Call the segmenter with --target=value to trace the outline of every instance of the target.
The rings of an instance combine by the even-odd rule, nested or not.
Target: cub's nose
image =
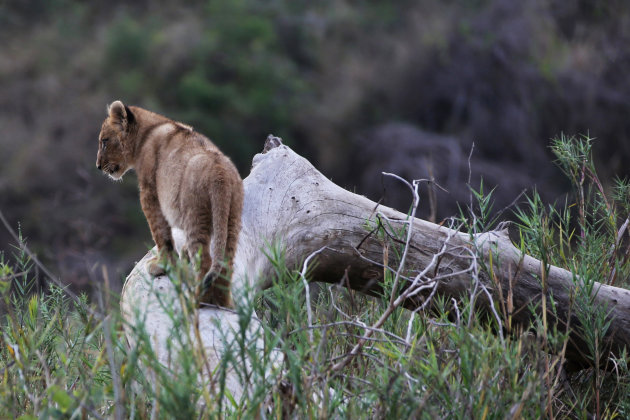
[[[97,161],[96,166],[98,170],[101,170],[102,167],[99,161],[98,163]]]

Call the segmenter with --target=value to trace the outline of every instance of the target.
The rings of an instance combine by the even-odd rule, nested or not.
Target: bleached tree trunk
[[[311,163],[270,135],[263,152],[254,157],[251,172],[245,180],[245,197],[242,229],[235,261],[233,287],[237,303],[239,293],[246,285],[265,288],[274,269],[262,250],[275,241],[285,247],[287,264],[297,267],[310,255],[317,251],[309,280],[332,283],[342,283],[357,291],[373,294],[380,292],[385,266],[397,267],[392,252],[385,252],[383,237],[377,235],[373,228],[379,219],[392,235],[394,230],[404,231],[405,226],[412,226],[404,273],[407,286],[412,285],[420,291],[403,304],[410,309],[416,309],[431,294],[457,299],[474,293],[477,307],[491,316],[498,316],[502,307],[511,314],[512,328],[519,326],[528,328],[534,318],[528,305],[533,305],[540,314],[543,300],[542,266],[540,261],[522,253],[513,245],[504,231],[488,232],[472,236],[419,219],[409,222],[407,215],[340,188],[321,174]],[[552,266],[547,270],[544,291],[547,308],[552,294],[556,309],[555,316],[548,312],[549,328],[556,322],[561,332],[569,328],[571,338],[567,347],[566,359],[577,367],[592,364],[580,333],[582,327],[576,314],[581,309],[574,304],[577,288],[582,283],[568,271]],[[630,343],[630,291],[598,283],[593,296],[596,306],[608,309],[611,323],[603,348],[616,354]],[[146,317],[156,326],[149,328],[149,333],[156,335],[156,346],[163,346],[164,326],[168,324],[160,310],[153,305],[144,279],[148,276],[141,262],[126,281],[121,298],[121,306],[127,319],[132,323],[131,308],[145,308]],[[202,324],[202,341],[210,348],[217,331],[213,323]],[[235,315],[218,309],[200,309],[202,316],[224,317],[228,319]],[[162,292],[168,292],[170,282],[158,279]],[[401,246],[396,239],[390,246]],[[176,234],[176,243],[182,240]]]

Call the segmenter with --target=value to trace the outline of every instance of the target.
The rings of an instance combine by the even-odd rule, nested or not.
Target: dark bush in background
[[[437,219],[454,214],[457,201],[467,200],[468,156],[474,141],[471,184],[477,189],[482,176],[487,190],[496,185],[496,209],[510,204],[524,188],[535,187],[548,202],[561,198],[567,188],[550,162],[549,139],[560,133],[587,133],[597,138],[594,149],[605,179],[628,174],[624,162],[630,158],[630,8],[625,1],[589,2],[567,0],[514,2],[509,0],[369,2],[213,1],[186,2],[186,6],[153,0],[134,2],[31,1],[0,4],[0,128],[0,208],[15,226],[19,222],[31,245],[68,281],[86,285],[93,270],[104,263],[118,280],[152,243],[139,205],[133,175],[120,184],[111,183],[94,169],[96,139],[107,103],[117,99],[149,108],[185,122],[211,137],[236,163],[244,176],[268,132],[285,137],[286,142],[315,163],[337,183],[404,210],[410,200],[405,192],[381,181],[380,171],[393,171],[408,178],[434,178],[450,192],[437,191]],[[9,250],[7,234],[0,232],[0,249]],[[425,196],[422,216],[430,214]]]

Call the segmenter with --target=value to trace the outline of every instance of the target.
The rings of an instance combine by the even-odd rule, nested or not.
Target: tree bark
[[[544,291],[542,284],[543,273],[541,261],[522,253],[511,242],[505,230],[471,235],[419,219],[410,222],[407,215],[345,190],[324,177],[312,164],[270,135],[262,153],[255,156],[250,175],[244,180],[245,194],[242,229],[234,265],[233,290],[238,305],[239,291],[248,286],[267,288],[274,269],[263,252],[266,246],[277,241],[285,248],[287,264],[298,268],[309,255],[318,252],[311,265],[309,280],[330,283],[341,283],[358,291],[371,294],[380,294],[386,265],[396,268],[395,252],[384,252],[386,241],[389,248],[402,247],[401,239],[394,239],[395,231],[402,232],[411,224],[410,244],[404,267],[407,286],[420,273],[418,280],[427,287],[404,303],[407,308],[415,309],[432,293],[456,300],[474,294],[477,308],[493,316],[505,308],[511,313],[512,327],[529,328],[535,319],[530,307],[540,314],[544,295],[547,309],[552,296],[555,303],[556,313],[547,312],[548,328],[556,324],[561,332],[568,328],[570,336],[565,357],[572,366],[582,367],[605,362],[611,353],[618,355],[630,342],[630,290],[596,283],[592,297],[597,308],[606,308],[611,323],[605,339],[602,361],[593,361],[581,336],[582,326],[578,318],[575,299],[582,282],[569,271],[552,266],[546,270]],[[137,266],[126,282],[121,298],[123,313],[128,313],[138,295],[139,278],[146,277],[143,267]],[[372,228],[380,221],[392,237],[387,241]],[[208,311],[223,312],[217,309],[201,309],[200,314]],[[160,317],[159,313],[152,312],[149,317]],[[217,332],[208,331],[209,338]],[[168,288],[167,282],[161,282],[163,287]]]

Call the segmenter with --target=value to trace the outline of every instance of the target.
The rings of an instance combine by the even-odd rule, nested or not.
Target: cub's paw
[[[201,288],[202,294],[204,294],[211,290],[219,276],[217,272],[213,271],[209,271],[203,279],[202,281]]]
[[[190,258],[190,253],[187,245],[183,245],[180,251],[179,256],[180,260],[186,263],[190,263],[191,259]]]
[[[233,304],[229,287],[229,282],[227,282],[216,272],[210,271],[203,279],[200,285],[200,290],[198,296],[198,304],[201,308],[206,304],[214,305],[222,307],[233,308]]]
[[[147,270],[153,277],[157,277],[166,274],[166,272],[164,268],[160,263],[159,259],[157,257],[153,257],[147,261],[146,266]]]

